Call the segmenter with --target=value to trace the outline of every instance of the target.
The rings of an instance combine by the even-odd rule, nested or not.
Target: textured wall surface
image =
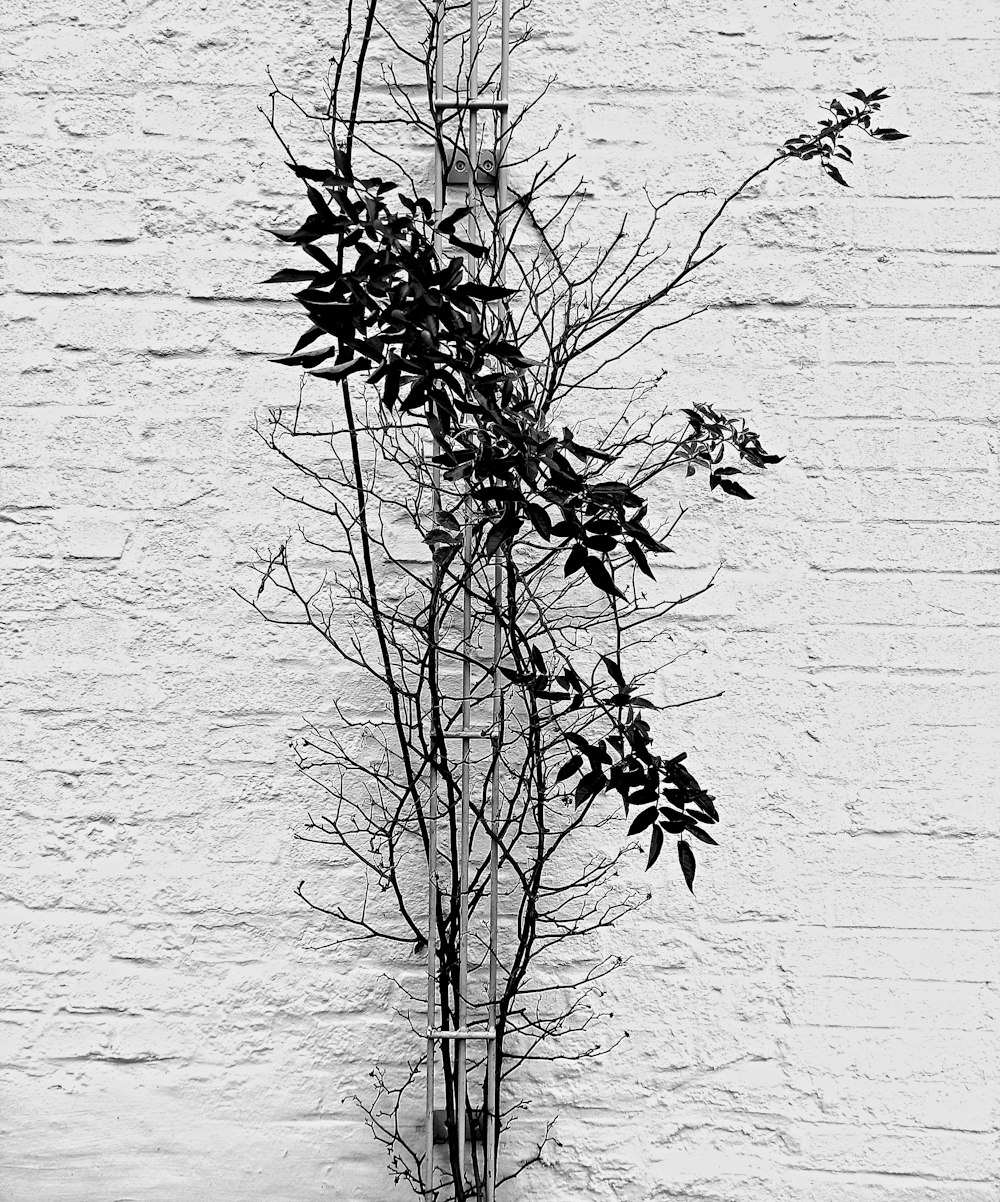
[[[691,299],[714,306],[662,348],[667,403],[713,400],[742,412],[785,460],[742,506],[678,484],[690,512],[678,536],[678,587],[724,565],[715,589],[676,617],[678,649],[696,648],[663,681],[674,697],[723,686],[723,699],[685,710],[663,731],[715,784],[723,814],[722,846],[703,857],[695,901],[670,867],[650,880],[652,903],[619,939],[634,957],[609,986],[607,1032],[631,1035],[607,1060],[541,1078],[535,1108],[562,1115],[545,1166],[506,1195],[552,1201],[986,1202],[998,1197],[998,1057],[1000,550],[997,521],[1000,352],[1000,167],[996,164],[1000,9],[988,0],[708,0],[539,3],[514,85],[525,97],[551,71],[558,75],[538,122],[558,123],[593,192],[580,228],[598,237],[610,212],[636,205],[643,182],[660,191],[736,182],[838,88],[890,86],[889,122],[914,135],[899,147],[866,145],[847,192],[797,164],[735,209],[718,266]],[[304,718],[323,718],[344,677],[306,638],[263,626],[233,594],[254,555],[294,521],[270,490],[272,466],[251,428],[255,409],[296,393],[295,375],[265,360],[288,349],[297,314],[254,282],[290,261],[259,228],[294,210],[294,189],[256,106],[267,94],[266,68],[307,93],[319,80],[339,8],[310,1],[8,0],[0,49],[0,295],[3,774],[0,1005],[0,1198],[5,1202],[301,1202],[320,1197],[373,1202],[390,1194],[382,1160],[349,1101],[390,1029],[377,967],[329,946],[331,932],[293,896],[299,879],[324,880],[322,857],[291,839],[311,801],[285,750]]]

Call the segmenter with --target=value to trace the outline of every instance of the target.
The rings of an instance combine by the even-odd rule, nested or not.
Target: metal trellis
[[[462,667],[461,728],[453,733],[461,742],[461,802],[459,818],[459,987],[454,1029],[439,1029],[437,1021],[438,958],[436,920],[439,892],[438,872],[439,784],[437,769],[431,764],[428,810],[428,889],[425,1159],[425,1197],[434,1198],[435,1094],[436,1047],[444,1040],[454,1041],[456,1062],[458,1163],[464,1178],[467,1140],[467,1046],[470,1039],[486,1043],[486,1084],[480,1136],[483,1147],[485,1202],[494,1202],[496,1183],[497,1122],[498,898],[499,857],[496,837],[500,806],[500,734],[502,719],[500,661],[503,651],[501,612],[503,568],[498,554],[493,563],[493,622],[491,726],[486,732],[472,726],[473,596],[472,582],[473,516],[467,509],[462,548],[463,593],[461,649]],[[492,97],[480,93],[479,64],[482,36],[479,0],[469,0],[468,54],[461,94],[446,100],[444,78],[446,0],[438,0],[433,91],[435,125],[439,132],[446,112],[457,118],[462,133],[454,141],[456,152],[448,162],[441,137],[436,138],[434,173],[436,216],[444,214],[449,183],[465,183],[470,242],[476,241],[485,185],[495,177],[497,245],[506,248],[505,216],[508,198],[506,152],[510,130],[508,107],[510,0],[500,2],[500,52],[496,91]],[[471,742],[484,736],[493,739],[489,801],[489,927],[486,1027],[469,1028],[468,986],[470,810],[472,779]],[[482,144],[480,113],[497,114],[498,138],[495,152]],[[440,469],[434,468],[434,506],[440,501]],[[502,261],[496,272],[502,286]],[[436,643],[436,622],[431,634]]]

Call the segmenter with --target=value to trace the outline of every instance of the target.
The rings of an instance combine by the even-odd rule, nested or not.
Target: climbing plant
[[[427,949],[431,795],[441,824],[433,898],[434,976],[442,1027],[453,1026],[463,1006],[481,1007],[491,957],[484,934],[491,858],[499,863],[500,896],[495,1027],[498,1070],[492,1085],[498,1140],[522,1106],[515,1076],[528,1061],[595,1056],[616,1042],[591,1038],[590,992],[620,961],[586,940],[642,904],[615,876],[639,840],[649,870],[670,855],[688,889],[695,886],[698,846],[715,844],[720,813],[702,772],[672,740],[667,710],[690,700],[655,701],[658,647],[669,613],[691,597],[667,597],[656,576],[679,522],[654,503],[663,477],[696,475],[737,504],[751,499],[750,480],[780,460],[744,422],[700,401],[666,414],[655,405],[655,381],[626,377],[631,355],[695,313],[676,309],[676,292],[723,250],[715,236],[731,206],[761,177],[779,167],[812,163],[840,186],[851,157],[848,134],[889,142],[906,136],[877,122],[886,89],[854,90],[830,102],[816,129],[791,137],[710,208],[686,251],[679,255],[659,242],[671,197],[655,199],[636,230],[622,222],[598,248],[572,239],[579,192],[550,203],[566,165],[541,156],[513,161],[507,198],[434,206],[430,183],[398,155],[401,126],[426,160],[454,158],[461,125],[433,105],[442,9],[429,6],[424,45],[408,49],[382,24],[376,0],[359,16],[350,11],[320,114],[294,105],[323,127],[329,158],[302,162],[281,130],[280,103],[293,100],[275,87],[269,117],[308,205],[300,223],[273,234],[301,257],[267,282],[292,286],[308,321],[290,354],[277,360],[304,374],[296,403],[271,407],[259,422],[264,441],[302,481],[281,493],[303,513],[302,531],[267,554],[254,604],[271,621],[308,627],[355,674],[356,692],[335,698],[336,724],[310,730],[297,744],[298,763],[325,798],[304,832],[359,868],[358,894],[334,899],[299,888],[351,940],[397,950],[399,1010],[414,1032],[412,1057],[375,1066],[373,1094],[360,1100],[396,1179],[441,1202],[483,1198],[486,1157],[481,1130],[463,1158],[454,1120],[462,1107],[475,1133],[486,1083],[481,1052],[469,1050],[468,1087],[447,1041],[440,1048],[445,1105],[443,1156],[434,1169],[419,1141],[422,998],[412,984],[410,955]],[[464,797],[472,814],[467,900],[474,941],[468,983],[459,977],[460,819]],[[376,42],[420,65],[426,98],[396,81],[391,60],[372,65]],[[468,63],[483,47],[459,45],[453,94],[468,97]],[[497,696],[498,707],[476,742],[456,734]],[[548,1129],[534,1149],[502,1165],[501,1184],[540,1157]]]

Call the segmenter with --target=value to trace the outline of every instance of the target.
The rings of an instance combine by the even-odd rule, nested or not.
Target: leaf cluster
[[[849,186],[835,160],[851,163],[852,151],[841,139],[848,130],[855,127],[876,140],[890,142],[905,139],[908,135],[890,127],[873,127],[873,118],[889,94],[885,88],[879,88],[867,94],[861,89],[854,89],[845,94],[855,103],[846,103],[834,97],[828,105],[829,114],[818,121],[819,133],[797,135],[783,142],[782,154],[804,160],[818,159],[821,170],[841,186]]]
[[[682,410],[688,426],[651,471],[629,471],[619,462],[629,439],[612,446],[589,446],[568,426],[556,426],[550,409],[555,391],[522,339],[514,310],[535,300],[500,280],[496,264],[512,250],[476,236],[476,218],[465,205],[438,215],[428,200],[379,175],[356,178],[347,152],[333,142],[333,168],[288,165],[304,185],[311,210],[298,228],[272,231],[281,241],[299,246],[314,264],[307,270],[283,269],[267,282],[305,284],[295,295],[311,320],[290,355],[277,361],[347,387],[356,376],[388,420],[416,421],[434,440],[428,464],[462,492],[452,505],[441,504],[423,537],[441,571],[461,555],[467,525],[472,525],[473,558],[483,563],[499,556],[515,572],[514,548],[529,539],[547,569],[558,563],[563,580],[587,579],[618,622],[618,604],[635,604],[635,574],[655,579],[652,557],[669,551],[663,536],[651,527],[645,484],[671,463],[706,472],[710,489],[744,501],[754,496],[739,479],[745,470],[723,460],[728,449],[757,472],[780,462],[745,423],[700,402]],[[687,837],[714,843],[703,827],[718,820],[713,799],[682,764],[684,757],[655,754],[645,711],[656,707],[624,680],[619,651],[603,660],[617,688],[605,696],[570,655],[545,653],[533,644],[499,670],[533,702],[559,706],[563,719],[587,712],[606,724],[601,734],[572,727],[562,732],[574,753],[560,766],[555,783],[567,786],[576,805],[585,807],[603,793],[617,793],[626,812],[639,807],[629,833],[650,832],[649,867],[658,859],[665,834],[677,836],[684,879],[692,885],[695,863]],[[568,360],[643,313],[716,252],[699,253],[704,238],[729,203],[761,172],[786,159],[818,160],[823,171],[841,185],[846,182],[833,160],[851,161],[843,136],[854,127],[881,141],[894,141],[907,136],[872,123],[888,92],[883,87],[867,93],[858,88],[831,102],[817,132],[788,138],[774,159],[737,188],[708,223],[674,282],[605,316],[597,310],[549,347],[557,376]],[[634,264],[635,279],[647,269]]]

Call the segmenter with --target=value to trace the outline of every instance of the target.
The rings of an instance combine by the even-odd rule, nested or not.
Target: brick
[[[105,96],[72,96],[59,98],[54,109],[55,123],[58,131],[76,138],[106,138],[111,137],[120,138],[132,134],[135,126],[132,97],[127,93]]]
[[[846,80],[860,81],[860,75],[870,87],[884,80],[894,80],[892,110],[918,96],[917,107],[922,108],[924,90],[944,89],[950,93],[987,95],[993,90],[989,43],[976,36],[965,39],[932,38],[922,41],[918,38],[892,36],[864,46],[862,62],[857,57],[862,44],[850,38],[800,38],[777,46],[765,46],[763,55],[754,55],[755,75],[772,86],[790,88],[802,93],[814,88],[824,98],[844,90]],[[733,68],[746,70],[747,57],[734,55]]]
[[[788,1028],[780,1036],[780,1052],[801,1072],[813,1077],[818,1073],[829,1076],[830,1084],[875,1082],[896,1084],[908,1081],[924,1083],[929,1091],[948,1086],[954,1080],[953,1073],[958,1072],[971,1088],[982,1088],[986,1082],[987,1071],[984,1060],[996,1047],[995,1035],[970,1032],[929,1032],[915,1040],[907,1032],[859,1030],[840,1027]]]
[[[953,571],[994,570],[997,558],[989,524],[943,520],[931,523],[899,522],[881,524],[867,523],[860,530],[856,524],[848,528],[814,526],[811,532],[809,558],[814,565],[823,570],[867,569],[872,568],[895,570],[943,570],[945,565]]]
[[[989,470],[991,459],[987,428],[953,422],[930,422],[910,423],[873,421],[855,422],[845,418],[835,421],[812,421],[787,427],[782,432],[785,441],[792,449],[796,466],[853,473],[892,470],[894,482],[905,483],[907,478],[903,473],[937,470],[959,480],[964,471],[984,473]]]
[[[938,934],[864,930],[844,932],[822,928],[803,928],[784,940],[778,963],[785,972],[820,978],[891,979],[987,982],[995,978],[998,966],[998,953],[992,936],[984,932],[953,933],[946,941]]]
[[[880,623],[885,625],[918,626],[928,624],[968,627],[993,627],[997,603],[1000,599],[1000,582],[987,575],[962,575],[953,573],[914,573],[884,571],[874,575],[848,573],[825,575],[821,585],[802,602],[805,613],[815,622],[834,623],[877,615]]]
[[[892,1029],[979,1030],[988,1027],[995,1012],[996,998],[988,988],[973,983],[910,981],[896,980],[889,984],[883,981],[861,981],[827,978],[821,982],[809,981],[800,978],[792,988],[787,1008],[790,1022],[809,1025],[886,1028]]]
[[[1000,821],[995,813],[985,804],[979,790],[974,787],[968,792],[930,789],[923,791],[916,785],[860,790],[849,806],[854,832],[913,833],[951,837],[994,837],[1000,833]],[[990,767],[988,757],[980,757],[985,771]]]
[[[954,1085],[947,1081],[920,1079],[919,1084],[914,1082],[874,1080],[871,1073],[861,1079],[835,1076],[831,1071],[816,1088],[818,1109],[832,1125],[839,1123],[883,1125],[907,1129],[933,1128],[959,1130],[966,1133],[991,1130],[991,1100],[982,1089],[972,1085]],[[802,1079],[803,1088],[808,1089],[809,1076],[804,1071]]]
[[[903,521],[934,521],[943,513],[949,513],[956,521],[985,522],[991,521],[988,474],[974,471],[896,472],[890,468],[864,475],[847,472],[823,473],[826,478],[812,477],[791,504],[802,518],[847,522],[866,518],[882,522]],[[933,444],[924,444],[918,431],[906,431],[909,436],[898,444],[919,446],[918,457],[933,456]],[[977,450],[986,445],[986,435],[965,442]],[[938,445],[940,455],[949,442],[946,435]]]
[[[894,1173],[942,1178],[960,1178],[987,1183],[993,1177],[996,1167],[995,1153],[987,1135],[981,1133],[913,1131],[879,1131],[877,1127],[822,1124],[798,1124],[794,1131],[800,1150],[796,1161],[800,1166],[834,1170],[848,1161],[855,1172]],[[864,1130],[864,1139],[858,1138]]]
[[[37,95],[7,95],[4,102],[5,130],[6,136],[21,137],[35,137],[44,136],[52,131],[51,109],[45,97]]]
[[[74,351],[138,351],[162,354],[179,353],[197,353],[207,349],[217,329],[213,315],[203,313],[193,306],[182,308],[159,308],[142,305],[129,306],[106,303],[83,308],[77,304],[52,302],[45,308],[44,325],[56,347]]]
[[[6,201],[2,221],[6,241],[41,243],[108,242],[135,242],[142,232],[139,203],[131,197],[97,194],[77,197],[62,197],[58,202],[28,198]]]
[[[886,249],[961,254],[991,254],[1000,215],[996,205],[971,202],[935,205],[930,208],[919,203],[896,202],[872,206],[868,213],[842,211],[841,241],[863,249]],[[896,263],[905,270],[905,263]],[[826,215],[824,221],[830,221],[830,215]]]
[[[830,720],[834,725],[847,721],[849,708],[856,723],[868,727],[886,725],[891,709],[906,713],[911,724],[942,727],[989,725],[996,712],[991,696],[992,677],[960,679],[948,678],[925,679],[893,674],[881,669],[876,680],[868,671],[830,671],[824,673],[823,682],[831,691],[825,707]]]
[[[887,311],[879,311],[860,315],[835,316],[830,320],[831,359],[839,363],[900,362],[965,363],[978,361],[980,347],[979,336],[971,314],[942,314],[910,315]]]
[[[84,10],[63,0],[48,0],[42,7],[31,5],[22,0],[17,0],[6,10],[4,28],[12,29],[27,28],[50,25],[93,26],[100,27],[122,25],[135,13],[134,0],[99,0]]]
[[[775,371],[759,381],[766,396],[765,406],[759,412],[833,418],[851,417],[912,418],[943,420],[951,416],[974,421],[992,418],[997,411],[993,370],[989,368],[923,364],[919,368],[908,364],[870,363],[847,364],[829,364],[795,373]],[[738,375],[728,387],[737,391],[744,382]]]
[[[874,306],[906,304],[916,307],[952,307],[994,305],[1000,303],[1000,275],[993,267],[976,263],[932,260],[902,261],[895,255],[866,274],[859,290],[859,298]]]
[[[12,289],[23,294],[41,296],[83,295],[106,292],[140,295],[184,295],[179,279],[184,270],[172,255],[122,252],[117,248],[89,247],[85,249],[61,247],[56,251],[24,248],[7,256],[7,280]],[[124,243],[128,239],[115,239]]]
[[[812,628],[808,636],[808,655],[814,661],[830,667],[869,667],[876,662],[885,670],[958,672],[968,674],[978,671],[990,671],[1000,652],[1000,630],[986,627],[964,627],[930,626],[907,629],[893,626],[853,623]]]
[[[138,126],[142,134],[161,137],[205,140],[227,144],[264,141],[268,131],[258,107],[262,102],[259,90],[247,88],[228,88],[224,90],[208,87],[162,90],[142,97],[138,105]]]

